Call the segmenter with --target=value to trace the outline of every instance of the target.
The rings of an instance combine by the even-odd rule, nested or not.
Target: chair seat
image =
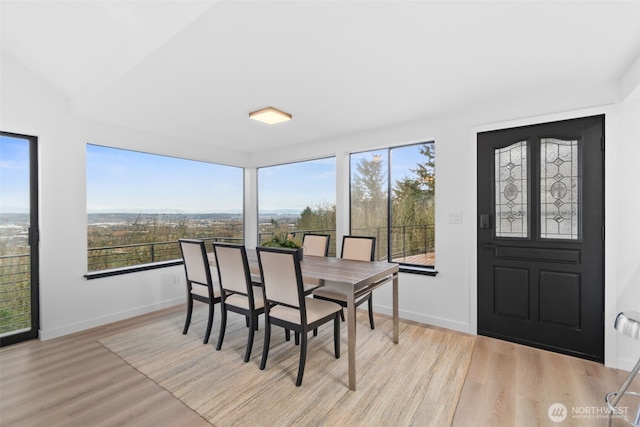
[[[208,290],[206,286],[199,285],[193,284],[191,291],[192,294],[198,295],[203,297],[208,298],[209,296]],[[214,298],[220,298],[221,294],[219,289],[214,287]]]
[[[225,305],[230,305],[241,308],[246,310],[250,309],[247,296],[240,294],[233,294],[228,296],[225,300]],[[264,307],[264,300],[262,290],[262,288],[258,287],[254,287],[253,291],[254,301],[254,309],[258,310]]]
[[[336,291],[329,289],[324,288],[320,288],[313,291],[313,295],[318,297],[327,298],[339,301],[346,303],[346,295]],[[355,299],[355,303],[357,304],[370,296],[371,292],[368,292]]]
[[[331,315],[342,310],[342,307],[338,304],[327,301],[310,298],[305,298],[307,323],[312,323],[318,320]],[[281,305],[277,305],[271,309],[269,313],[270,317],[276,318],[288,322],[295,324],[300,324],[300,315],[299,310]]]
[[[615,329],[619,332],[625,335],[635,339],[640,339],[640,312],[629,311],[619,313],[616,319],[615,324]]]

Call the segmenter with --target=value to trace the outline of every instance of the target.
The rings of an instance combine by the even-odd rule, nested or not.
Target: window
[[[424,270],[435,265],[435,144],[431,142],[351,154],[350,158],[351,208],[351,235],[376,236],[376,259],[400,263],[405,271]]]
[[[87,144],[87,153],[88,272],[113,269],[136,270],[130,267],[145,265],[157,267],[177,262],[182,257],[176,240],[180,238],[195,238],[211,241],[243,242],[243,168],[234,167]]]
[[[260,168],[258,170],[258,198],[259,242],[263,243],[270,240],[274,234],[286,234],[300,242],[304,233],[309,232],[331,235],[329,252],[329,256],[335,256],[336,230],[336,163],[334,157]]]
[[[4,132],[0,131],[0,347],[38,337],[39,323],[39,284],[38,177],[38,137]]]

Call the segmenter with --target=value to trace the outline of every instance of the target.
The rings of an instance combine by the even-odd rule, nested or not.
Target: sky
[[[241,168],[112,148],[87,144],[87,212],[92,213],[102,212],[167,213],[241,213],[243,204],[243,172]]]
[[[243,204],[243,168],[227,166],[87,144],[86,150],[87,172],[87,213],[112,212],[143,213],[241,213]],[[336,162],[334,157],[260,168],[258,174],[259,213],[278,211],[300,212],[308,206],[312,208],[336,203]],[[26,212],[29,206],[28,185],[28,141],[4,136],[0,140],[0,185],[1,193],[0,212]],[[393,165],[392,174],[394,181],[411,174],[410,170],[420,158],[417,145],[393,150]],[[387,150],[354,154],[354,162],[361,158],[370,158],[375,154],[382,154],[387,159]]]
[[[25,213],[29,211],[29,140],[16,138],[0,135],[0,213]]]
[[[258,204],[260,213],[278,210],[296,211],[300,212],[307,207],[314,208],[328,204],[336,204],[336,166],[335,157],[328,158],[260,168],[258,170]]]

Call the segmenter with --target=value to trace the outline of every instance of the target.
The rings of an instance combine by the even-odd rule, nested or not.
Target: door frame
[[[39,156],[37,136],[0,131],[0,135],[11,137],[18,139],[27,140],[29,144],[29,156],[30,228],[29,232],[30,258],[30,267],[31,327],[30,331],[9,335],[2,338],[2,346],[5,346],[37,338],[39,337],[40,323],[40,307],[39,244],[40,237],[39,226],[39,177],[38,160]]]
[[[474,213],[467,222],[466,229],[470,236],[469,267],[469,332],[477,335],[478,317],[477,305],[478,301],[478,277],[477,220],[479,213],[477,209],[477,133],[538,124],[542,123],[566,120],[596,115],[604,115],[605,124],[604,129],[605,141],[614,141],[617,132],[616,121],[616,106],[602,106],[597,107],[552,114],[528,117],[524,118],[498,122],[487,122],[483,125],[470,126],[467,143],[467,149],[470,154],[468,158],[467,169],[470,174],[471,196],[468,202],[468,211]],[[607,156],[608,146],[604,154],[605,180],[604,184],[605,204],[605,231],[606,235],[604,250],[604,311],[605,315],[604,340],[604,365],[610,367],[618,367],[617,334],[613,325],[618,312],[617,307],[617,300],[618,290],[614,276],[616,271],[609,267],[611,263],[610,254],[614,253],[614,241],[606,231],[615,229],[615,225],[611,221],[612,215],[607,215],[606,208],[608,199],[616,194],[612,181],[606,179],[606,171],[615,170],[615,165],[610,164],[612,156]]]

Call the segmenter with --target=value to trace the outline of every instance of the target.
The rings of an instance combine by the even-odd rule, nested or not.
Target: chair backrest
[[[180,239],[179,242],[183,258],[188,287],[192,283],[196,283],[207,286],[211,286],[213,284],[209,267],[207,255],[204,242],[202,240],[188,239]]]
[[[300,265],[300,249],[296,250],[271,247],[258,247],[257,252],[261,277],[265,299],[265,307],[269,301],[286,305],[297,308],[304,308],[304,295],[303,284]]]
[[[366,261],[373,261],[375,257],[375,244],[376,238],[368,236],[343,236],[341,258],[353,260]]]
[[[252,296],[251,280],[245,246],[225,243],[213,243],[213,246],[220,286],[225,291],[237,292],[248,296]]]
[[[320,234],[308,233],[303,235],[302,245],[304,249],[304,254],[314,256],[327,256],[329,248],[330,235]]]

